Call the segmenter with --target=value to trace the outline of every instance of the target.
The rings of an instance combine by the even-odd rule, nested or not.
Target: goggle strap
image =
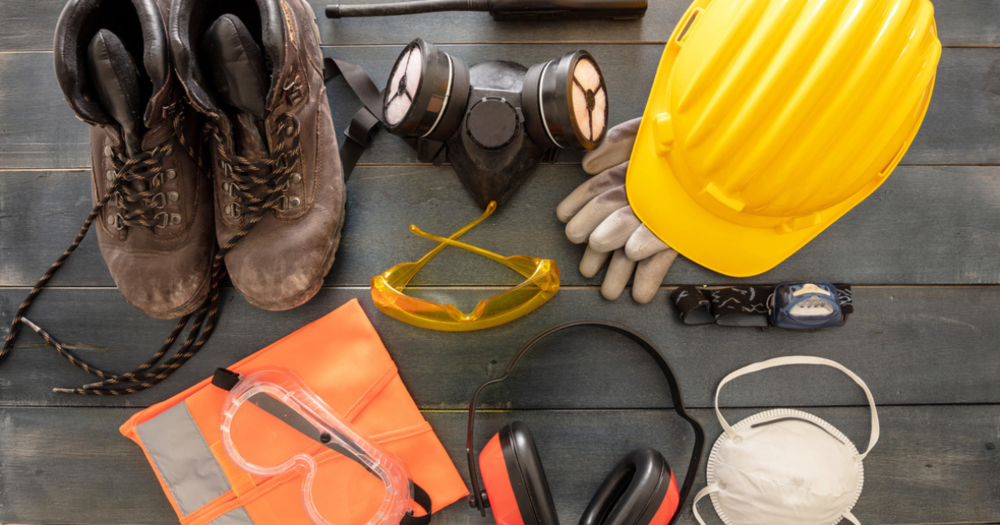
[[[411,480],[410,482],[413,489],[413,502],[420,506],[425,511],[425,515],[418,517],[414,516],[412,511],[406,514],[400,521],[400,525],[428,525],[431,519],[431,515],[433,511],[431,497],[423,488]]]

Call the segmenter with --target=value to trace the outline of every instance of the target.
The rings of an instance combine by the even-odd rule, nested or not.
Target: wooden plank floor
[[[713,443],[721,431],[710,409],[715,386],[724,375],[742,365],[780,355],[809,354],[836,359],[865,378],[881,408],[882,438],[866,462],[865,490],[854,512],[864,524],[1000,524],[1000,28],[1000,0],[937,0],[935,7],[943,51],[935,92],[924,126],[896,173],[877,192],[777,269],[744,282],[821,279],[855,284],[856,312],[846,327],[817,334],[681,326],[666,298],[674,285],[738,282],[679,259],[653,303],[640,307],[628,297],[609,303],[598,292],[601,276],[585,280],[576,269],[583,248],[568,243],[554,212],[559,201],[586,178],[572,153],[542,167],[508,205],[466,236],[468,241],[503,254],[523,253],[555,259],[562,269],[564,290],[540,310],[508,325],[467,335],[426,331],[387,318],[372,306],[367,287],[370,277],[398,262],[417,259],[431,245],[406,231],[411,222],[433,233],[450,233],[480,213],[449,168],[419,164],[403,142],[382,132],[349,183],[348,215],[338,259],[323,291],[309,304],[290,312],[272,313],[254,309],[235,290],[226,290],[220,327],[204,351],[164,384],[133,397],[102,399],[54,395],[50,388],[76,386],[90,379],[27,333],[0,372],[0,523],[177,523],[140,449],[118,434],[117,427],[137,410],[164,399],[352,299],[359,299],[399,366],[402,377],[460,469],[464,463],[464,409],[475,386],[498,372],[524,340],[553,323],[585,316],[632,324],[660,346],[679,374],[685,397]],[[562,520],[576,521],[602,478],[622,454],[640,445],[657,447],[681,471],[693,437],[667,406],[669,397],[649,358],[610,335],[582,331],[544,344],[508,384],[488,394],[479,441],[516,417],[528,422],[535,432]],[[0,338],[27,290],[63,250],[90,209],[87,134],[61,97],[52,69],[51,37],[63,0],[0,0]],[[531,65],[582,47],[594,53],[607,77],[613,123],[641,114],[663,44],[686,7],[684,0],[654,0],[642,22],[496,23],[484,14],[447,14],[373,20],[318,21],[328,53],[363,65],[381,86],[402,45],[418,35],[471,62],[510,58]],[[124,370],[144,361],[173,325],[141,316],[120,298],[91,236],[41,298],[30,316],[99,366]],[[831,371],[797,368],[756,374],[729,386],[722,401],[732,422],[766,407],[801,406],[833,423],[859,444],[868,437],[866,398],[848,379]],[[417,278],[422,295],[453,299],[461,307],[516,281],[509,271],[467,254],[448,249]],[[337,128],[342,130],[359,105],[339,83],[331,86]],[[491,524],[458,503],[441,512],[433,523],[444,525]],[[688,506],[679,523],[695,523]],[[711,524],[721,523],[703,501]]]

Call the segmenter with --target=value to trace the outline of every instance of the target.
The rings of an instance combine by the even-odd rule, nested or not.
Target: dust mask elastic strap
[[[871,414],[871,433],[868,446],[865,451],[854,458],[858,462],[862,461],[873,448],[877,442],[880,434],[879,420],[874,399],[869,389],[863,380],[853,372],[837,362],[827,359],[809,356],[786,356],[772,359],[746,366],[727,375],[720,383],[717,389],[715,399],[715,411],[723,429],[730,439],[735,439],[737,434],[723,417],[719,408],[719,394],[723,386],[729,382],[741,376],[771,368],[789,365],[819,365],[828,366],[841,371],[855,381],[864,391],[870,404]],[[704,495],[699,493],[698,497]]]

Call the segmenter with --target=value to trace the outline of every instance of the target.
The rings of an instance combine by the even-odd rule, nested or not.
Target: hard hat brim
[[[641,129],[626,178],[626,188],[629,202],[638,218],[659,238],[680,254],[698,264],[716,272],[732,277],[751,277],[771,270],[809,242],[852,207],[855,202],[841,204],[838,211],[826,211],[820,224],[799,231],[780,233],[773,228],[755,228],[732,223],[715,215],[698,204],[684,189],[671,173],[663,173],[658,166],[648,169],[644,165],[641,152],[637,155],[643,136]]]

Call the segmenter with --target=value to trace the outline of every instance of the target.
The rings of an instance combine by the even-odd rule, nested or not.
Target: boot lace
[[[226,214],[235,217],[251,214],[258,220],[263,217],[265,211],[272,208],[278,211],[285,211],[301,204],[296,197],[291,200],[285,195],[291,183],[302,181],[302,175],[293,171],[300,156],[300,126],[297,117],[290,113],[285,113],[277,120],[279,137],[285,136],[270,158],[249,158],[238,155],[228,149],[216,130],[215,141],[219,158],[220,168],[224,170],[228,181],[223,184],[223,188],[235,201],[224,210]]]
[[[197,354],[213,333],[219,314],[220,283],[225,274],[224,257],[264,216],[267,211],[276,207],[291,175],[290,171],[301,154],[299,144],[299,123],[295,115],[285,114],[280,121],[289,127],[289,140],[272,159],[248,160],[229,150],[217,126],[209,122],[204,133],[212,137],[221,158],[233,167],[233,172],[245,175],[244,185],[240,187],[246,207],[253,215],[229,241],[217,251],[212,263],[209,295],[199,310],[180,319],[160,349],[136,369],[122,374],[107,372],[81,360],[39,326],[25,317],[26,312],[47,283],[84,239],[94,221],[112,198],[120,199],[126,212],[120,215],[124,225],[140,224],[154,227],[159,224],[155,211],[158,197],[149,190],[157,188],[157,177],[163,175],[161,159],[170,151],[168,147],[151,150],[128,159],[120,157],[111,161],[116,168],[115,178],[105,195],[94,207],[71,245],[39,280],[17,310],[0,354],[0,364],[11,353],[22,323],[38,333],[47,343],[72,364],[102,380],[77,388],[55,388],[53,392],[86,395],[121,395],[139,392],[160,383]],[[173,120],[175,136],[179,144],[201,165],[199,152],[188,144],[183,134],[183,114],[178,112]],[[193,315],[194,319],[184,344],[175,354],[161,363],[162,359],[173,345]]]
[[[109,225],[121,230],[127,227],[139,225],[151,228],[161,228],[180,223],[182,216],[159,211],[166,206],[169,200],[176,201],[180,195],[168,195],[157,190],[165,181],[169,171],[163,169],[162,158],[172,152],[172,147],[168,145],[143,152],[129,159],[120,148],[110,148],[106,151],[114,169],[108,172],[106,177],[113,182],[107,192],[111,200],[115,202],[120,211],[116,214],[108,217]]]

